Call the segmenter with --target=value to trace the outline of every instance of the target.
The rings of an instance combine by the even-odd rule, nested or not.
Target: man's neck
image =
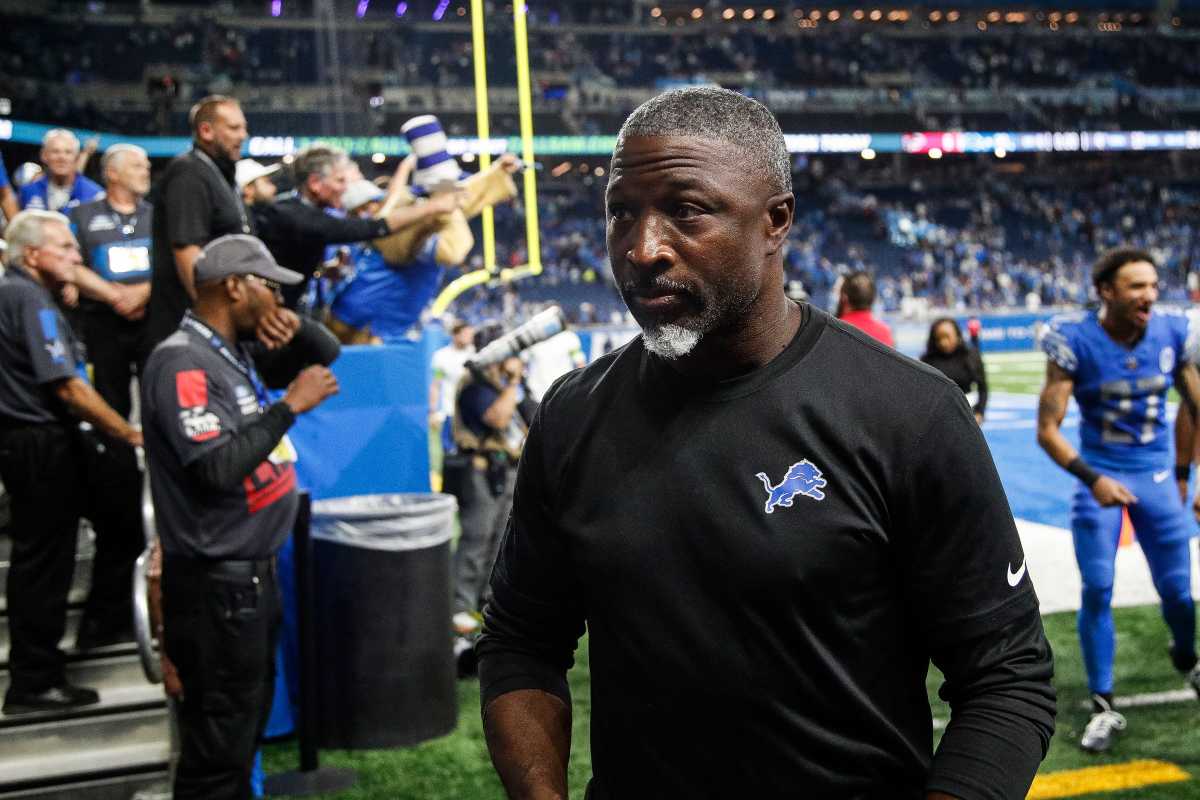
[[[9,269],[22,274],[29,278],[39,285],[44,287],[47,285],[46,281],[37,270],[21,264],[11,264]]]
[[[1111,339],[1122,345],[1131,346],[1137,343],[1145,333],[1144,329],[1139,328],[1122,320],[1116,319],[1105,307],[1100,314],[1100,324]]]
[[[223,339],[225,343],[231,347],[235,346],[238,340],[236,327],[228,306],[205,303],[202,299],[197,301],[193,309],[194,315],[202,322],[208,326]]]
[[[108,204],[116,211],[123,214],[131,214],[136,210],[138,197],[133,193],[118,184],[110,184],[106,189],[106,196]]]
[[[692,352],[668,363],[683,375],[719,380],[737,377],[762,367],[769,363],[787,348],[799,330],[803,315],[799,306],[779,292],[777,300],[773,299],[768,306],[749,309],[743,318],[744,322],[735,329],[710,332],[703,337]]]
[[[52,174],[49,175],[49,183],[61,188],[67,189],[72,187],[75,181],[76,173],[72,173],[66,176],[56,176]]]

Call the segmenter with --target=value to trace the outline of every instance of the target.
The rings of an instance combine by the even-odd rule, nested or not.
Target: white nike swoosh
[[[1011,567],[1011,563],[1009,563],[1007,573],[1007,580],[1010,587],[1016,587],[1026,573],[1026,563],[1024,560],[1018,569],[1014,574]]]
[[[1169,469],[1164,471],[1153,474],[1153,481],[1156,483],[1161,483],[1167,479],[1170,473]]]

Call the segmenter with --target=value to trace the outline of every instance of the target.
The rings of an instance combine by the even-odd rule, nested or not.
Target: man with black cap
[[[293,450],[285,434],[298,414],[310,410],[339,389],[327,365],[338,355],[338,342],[318,324],[278,308],[280,284],[297,284],[302,276],[278,266],[259,239],[235,233],[208,243],[193,264],[197,298],[176,332],[159,344],[148,361],[142,397],[152,492],[163,553],[163,600],[166,653],[177,667],[183,690],[180,706],[181,753],[173,791],[176,800],[250,798],[250,777],[255,747],[264,727],[272,698],[274,649],[280,614],[274,557],[290,532],[297,509]],[[272,403],[265,386],[286,387],[282,400]],[[280,329],[267,345],[262,343],[264,328]]]

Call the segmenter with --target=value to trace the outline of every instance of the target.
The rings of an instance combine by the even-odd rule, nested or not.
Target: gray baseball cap
[[[243,234],[230,234],[215,239],[206,245],[194,264],[194,280],[197,285],[217,281],[227,276],[252,274],[265,279],[288,285],[298,284],[305,279],[300,273],[279,266],[263,242],[255,237]]]

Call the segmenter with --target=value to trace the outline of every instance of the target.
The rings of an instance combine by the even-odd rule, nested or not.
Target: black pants
[[[75,427],[53,423],[43,425],[0,428],[0,476],[11,498],[11,536],[13,544],[7,586],[11,689],[18,692],[38,692],[65,683],[65,657],[58,645],[64,634],[68,595],[75,567],[75,556],[80,516],[88,516],[97,532],[92,584],[85,612],[102,630],[120,630],[132,627],[131,592],[132,565],[143,546],[140,506],[140,479],[131,447],[83,436]]]
[[[9,660],[12,692],[36,693],[65,683],[65,658],[58,645],[65,631],[67,600],[75,565],[75,551],[83,499],[84,467],[77,433],[63,424],[46,424],[0,430],[0,476],[11,498],[11,526],[12,550],[7,585],[8,621],[11,641]]]
[[[141,509],[141,476],[138,471],[134,450],[126,445],[109,441],[86,433],[83,437],[85,473],[82,514],[90,520],[96,532],[96,550],[92,563],[92,578],[81,630],[91,629],[97,635],[132,632],[133,623],[132,596],[132,575],[134,562],[145,547]]]
[[[200,562],[166,556],[163,571],[163,605],[166,652],[176,666],[185,693],[179,707],[181,747],[174,788],[174,800],[245,800],[251,797],[250,783],[254,754],[268,718],[274,687],[274,653],[281,620],[280,598],[273,562],[235,562],[255,568],[233,575],[230,562]]]
[[[123,417],[128,419],[131,411],[130,381],[133,374],[139,374],[148,355],[144,321],[129,321],[107,309],[98,309],[82,313],[84,336],[89,360],[93,367],[93,384],[98,393]]]

